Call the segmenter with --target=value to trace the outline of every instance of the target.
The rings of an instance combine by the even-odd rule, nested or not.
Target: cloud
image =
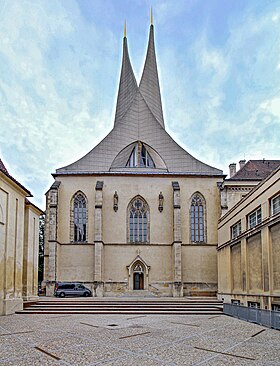
[[[246,159],[263,158],[279,159],[280,151],[279,141],[280,129],[280,117],[279,113],[280,97],[279,85],[280,81],[280,75],[275,73],[275,69],[279,64],[280,42],[280,24],[275,21],[271,22],[275,9],[271,7],[262,9],[259,13],[248,10],[238,18],[232,18],[227,13],[228,19],[229,31],[223,45],[216,45],[212,43],[208,36],[211,24],[207,23],[185,48],[181,49],[181,56],[175,44],[165,52],[163,60],[163,69],[173,71],[163,76],[165,85],[164,90],[164,96],[167,121],[171,134],[175,134],[182,145],[197,158],[211,165],[223,168],[226,173],[228,164],[233,161],[238,161],[243,158],[245,153]],[[180,55],[174,58],[173,54]]]
[[[83,1],[2,1],[0,11],[0,111],[1,115],[0,152],[11,173],[35,194],[37,204],[43,206],[40,200],[42,193],[52,182],[51,174],[55,169],[73,162],[93,148],[112,128],[121,54],[120,27],[115,26],[115,19],[127,9],[118,10],[114,2],[95,1],[88,8]],[[244,158],[279,158],[280,151],[279,134],[280,75],[279,71],[280,37],[279,9],[273,4],[255,6],[248,3],[236,14],[219,6],[219,15],[223,14],[223,27],[216,24],[209,14],[213,9],[209,3],[205,12],[205,2],[180,0],[174,5],[174,1],[156,1],[153,5],[155,15],[158,62],[166,126],[171,135],[188,151],[198,159],[227,171],[228,163]],[[138,65],[143,62],[146,44],[146,33],[137,28],[142,21],[140,14],[143,2],[137,1],[138,14],[133,15],[134,3],[131,7],[130,32],[131,60]],[[108,11],[103,22],[101,15],[106,7]],[[146,16],[149,5],[147,0],[143,12]]]
[[[104,65],[112,63],[108,48],[115,41],[110,31],[104,32],[107,37],[105,50],[100,50],[97,45],[100,35],[93,24],[83,24],[78,8],[72,9],[74,16],[58,2],[47,4],[43,1],[31,2],[23,0],[19,2],[6,2],[1,14],[0,37],[0,59],[2,72],[0,77],[1,113],[1,132],[0,137],[1,155],[10,162],[10,172],[28,187],[32,187],[38,204],[42,205],[40,199],[42,187],[47,187],[52,181],[50,173],[60,166],[68,164],[79,158],[91,149],[104,135],[110,128],[112,111],[104,108],[105,99],[101,101],[98,72],[103,60]],[[80,33],[91,37],[89,44],[85,42],[81,45]],[[94,64],[89,66],[92,58],[88,56],[91,52],[95,54]],[[92,81],[96,79],[96,87]]]

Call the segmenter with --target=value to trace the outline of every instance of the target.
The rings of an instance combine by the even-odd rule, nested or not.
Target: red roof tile
[[[235,175],[228,179],[226,179],[227,181],[238,180],[255,180],[260,181],[264,179],[270,175],[273,170],[277,169],[280,165],[280,160],[268,160],[262,159],[264,160],[250,160],[238,171],[237,171]]]
[[[5,173],[8,174],[9,174],[4,164],[0,158],[0,170]]]

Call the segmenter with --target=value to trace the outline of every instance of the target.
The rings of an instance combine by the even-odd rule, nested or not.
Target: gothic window
[[[77,192],[73,197],[72,199],[71,210],[71,221],[70,228],[71,232],[70,236],[71,236],[70,240],[73,242],[86,242],[87,240],[87,200],[85,195],[81,192]]]
[[[199,193],[195,193],[192,197],[191,201],[190,212],[190,220],[191,238],[191,242],[206,242],[206,206],[204,197],[200,194]]]
[[[143,143],[139,142],[138,142],[136,146],[134,148],[132,152],[126,165],[128,167],[155,167],[154,163],[151,157]]]
[[[139,196],[137,196],[131,201],[128,207],[128,242],[133,243],[149,243],[149,208],[147,203]]]

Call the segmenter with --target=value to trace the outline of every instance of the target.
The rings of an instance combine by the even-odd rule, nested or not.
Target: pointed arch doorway
[[[149,272],[150,266],[148,266],[142,258],[138,255],[137,256],[132,262],[131,262],[129,266],[127,266],[129,274],[129,290],[131,291],[136,290],[134,291],[143,290],[147,290],[149,285]]]

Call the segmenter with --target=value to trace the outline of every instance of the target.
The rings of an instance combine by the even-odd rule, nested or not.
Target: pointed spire
[[[115,116],[115,121],[114,125],[116,125],[121,119],[131,104],[138,89],[137,83],[134,74],[130,61],[129,56],[127,44],[126,31],[126,23],[125,21],[124,29],[123,48],[123,52],[122,65],[119,86],[117,101],[116,111]]]
[[[162,108],[160,91],[158,75],[156,59],[154,40],[154,27],[152,23],[153,22],[152,9],[151,10],[151,21],[149,39],[148,46],[145,63],[139,88],[142,95],[154,116],[161,125],[164,128],[164,122]]]
[[[153,25],[153,15],[152,8],[151,6],[150,13],[150,25]]]
[[[126,38],[126,19],[124,22],[124,38]]]

